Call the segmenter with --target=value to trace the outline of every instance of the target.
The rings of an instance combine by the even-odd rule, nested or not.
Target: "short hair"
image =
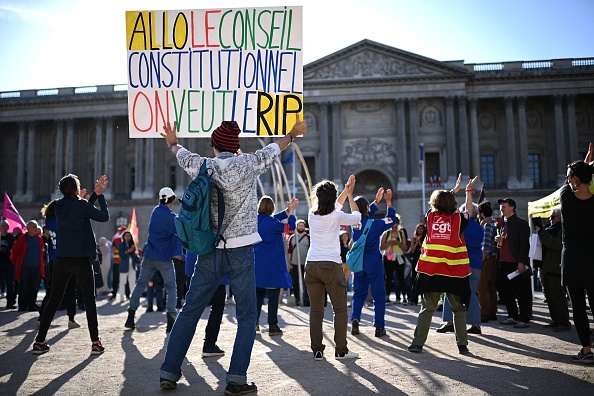
[[[478,212],[486,217],[491,217],[493,214],[493,210],[489,201],[484,201],[478,205]]]
[[[431,195],[429,203],[432,207],[434,211],[444,214],[452,214],[456,212],[457,206],[455,195],[451,191],[445,190],[435,190]]]
[[[477,218],[479,213],[478,209],[478,205],[476,203],[472,203],[472,208],[470,213],[469,214],[471,218]],[[461,213],[465,211],[466,211],[466,204],[462,204],[459,208],[459,210]]]
[[[162,204],[169,204],[175,200],[176,198],[176,196],[175,195],[166,199],[164,198],[160,198],[159,201]]]
[[[329,180],[324,179],[313,186],[311,198],[312,209],[314,214],[323,216],[329,214],[335,210],[335,205],[338,195],[338,188],[337,184]]]
[[[560,207],[556,207],[551,210],[550,216],[555,216],[561,219],[561,209]]]
[[[275,206],[273,201],[271,197],[266,195],[263,195],[259,201],[258,206],[258,214],[265,214],[269,216],[273,214],[275,209]]]
[[[298,224],[302,224],[306,225],[306,221],[303,219],[299,219],[296,221],[296,225]]]
[[[368,214],[369,201],[363,196],[357,196],[354,200],[358,208],[359,212],[363,215]]]
[[[569,170],[569,176],[573,176],[577,177],[580,181],[580,183],[587,184],[591,182],[594,171],[594,166],[591,165],[581,160],[580,160],[569,163],[567,167]]]
[[[59,184],[59,188],[61,192],[64,196],[73,198],[78,196],[78,193],[80,189],[80,182],[77,176],[73,174],[68,174],[60,179]]]

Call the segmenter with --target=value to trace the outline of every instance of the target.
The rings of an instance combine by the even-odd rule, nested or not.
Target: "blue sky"
[[[494,2],[463,0],[304,0],[298,1],[250,0],[249,7],[303,5],[304,30],[303,35],[304,63],[308,63],[364,39],[368,39],[438,60],[462,60],[468,63],[539,60],[594,57],[594,0],[501,0]],[[246,1],[197,0],[192,1],[178,0],[0,0],[0,92],[5,91],[126,83],[126,61],[124,11],[129,10],[146,10],[245,7]]]

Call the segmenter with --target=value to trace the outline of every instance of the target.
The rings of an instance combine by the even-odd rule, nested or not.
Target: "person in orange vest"
[[[119,271],[120,259],[119,250],[118,246],[121,241],[121,237],[123,233],[127,230],[127,226],[120,226],[117,233],[114,236],[112,242],[112,251],[113,255],[112,270],[112,293],[107,300],[112,301],[116,298],[120,284],[120,275]],[[124,293],[120,293],[123,300]],[[125,285],[122,285],[124,289],[125,292]]]
[[[466,320],[466,311],[470,298],[470,290],[469,277],[471,273],[468,254],[462,232],[468,223],[472,205],[473,186],[479,176],[470,180],[466,187],[466,212],[458,213],[455,195],[461,183],[461,173],[453,190],[435,190],[432,194],[430,200],[431,209],[427,215],[427,235],[423,243],[420,257],[417,263],[416,270],[418,274],[416,284],[417,289],[422,297],[421,302],[422,306],[420,310],[412,344],[408,348],[409,352],[420,353],[427,338],[433,315],[437,307],[441,294],[446,293],[454,315],[454,325],[457,345],[460,354],[468,354]]]

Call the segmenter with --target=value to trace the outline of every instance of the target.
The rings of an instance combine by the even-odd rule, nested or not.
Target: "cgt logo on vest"
[[[432,225],[432,239],[438,239],[449,240],[451,236],[451,223],[449,217],[436,216],[435,221]]]

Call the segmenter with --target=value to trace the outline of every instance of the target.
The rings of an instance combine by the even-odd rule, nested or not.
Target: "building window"
[[[440,175],[440,157],[439,153],[435,153],[425,152],[425,183],[431,188],[435,185],[441,186],[442,181]]]
[[[540,187],[541,185],[540,159],[540,154],[529,154],[528,159],[529,171],[529,175],[530,179],[533,183],[534,187]]]
[[[495,187],[494,161],[494,155],[481,155],[481,176],[482,180],[486,187],[491,188]]]
[[[177,166],[173,165],[174,166],[170,166],[170,175],[169,186],[174,190],[175,190],[176,184],[176,172]]]

